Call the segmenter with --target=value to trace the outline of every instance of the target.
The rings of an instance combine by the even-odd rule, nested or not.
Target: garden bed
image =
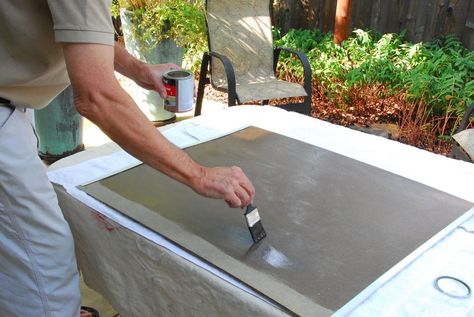
[[[350,38],[338,46],[333,43],[332,34],[324,34],[319,31],[301,30],[292,30],[282,38],[275,31],[276,45],[301,50],[307,54],[313,73],[312,116],[341,125],[360,128],[381,127],[389,130],[388,134],[394,139],[433,152],[446,155],[450,151],[452,138],[468,105],[474,101],[474,53],[465,49],[457,38],[450,36],[427,43],[413,44],[405,41],[402,34],[380,34],[356,29]],[[302,77],[302,69],[290,55],[283,55],[278,67],[280,77],[290,80],[297,80]]]

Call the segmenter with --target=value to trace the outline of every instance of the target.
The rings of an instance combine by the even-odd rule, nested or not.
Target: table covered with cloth
[[[288,316],[289,314],[276,303],[245,284],[183,249],[159,234],[145,227],[87,195],[77,187],[140,163],[112,142],[66,158],[52,165],[48,174],[55,187],[62,210],[72,229],[76,244],[77,259],[86,284],[100,293],[124,316]],[[249,126],[257,127],[317,146],[428,186],[470,202],[474,202],[474,164],[454,160],[393,141],[353,130],[302,115],[267,106],[238,106],[184,121],[159,129],[169,140],[182,148],[216,138]],[[433,282],[439,276],[454,276],[474,287],[474,219],[470,210],[454,225],[439,233],[433,243],[418,249],[371,285],[338,311],[334,315],[365,316],[473,316],[474,295],[459,298],[448,296],[434,287]]]

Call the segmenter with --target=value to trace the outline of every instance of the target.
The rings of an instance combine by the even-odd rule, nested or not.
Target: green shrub
[[[457,115],[462,115],[469,104],[474,101],[474,52],[469,52],[458,39],[452,36],[426,43],[412,44],[404,40],[404,34],[381,34],[369,31],[355,30],[350,38],[343,42],[342,46],[334,45],[332,33],[323,34],[319,31],[293,29],[280,38],[278,30],[274,31],[276,46],[297,49],[306,53],[312,69],[314,80],[324,85],[328,97],[338,96],[348,100],[348,91],[352,87],[375,84],[383,84],[393,93],[406,93],[409,102],[424,102],[428,107],[428,111],[434,114],[441,115],[455,111]],[[278,67],[281,76],[302,77],[303,71],[295,58],[287,54],[282,54]]]
[[[143,44],[145,49],[150,49],[157,45],[160,41],[167,39],[173,39],[177,45],[184,48],[183,67],[196,71],[198,69],[203,52],[207,49],[207,40],[205,19],[204,0],[198,0],[191,2],[187,0],[113,0],[111,8],[111,12],[113,16],[118,16],[121,8],[131,11],[133,24],[132,34],[140,40],[139,42]]]

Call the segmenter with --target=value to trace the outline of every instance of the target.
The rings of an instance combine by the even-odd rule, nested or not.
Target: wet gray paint
[[[316,304],[333,311],[337,310],[381,275],[470,208],[472,204],[442,192],[374,167],[311,145],[257,128],[251,127],[225,137],[192,147],[186,150],[195,160],[207,166],[240,165],[253,181],[257,191],[256,201],[262,221],[268,236],[259,245],[253,245],[241,210],[230,209],[221,201],[200,197],[191,190],[144,165],[136,167],[86,186],[82,189],[93,196],[148,227],[160,233],[166,232],[167,238],[205,259],[214,258],[211,263],[300,314],[298,304],[290,295],[285,297],[286,289],[273,289],[264,281],[272,279],[280,281],[284,286],[301,294]],[[210,243],[236,261],[232,263],[223,258],[215,258],[201,249],[199,243],[181,241],[180,232],[188,232]],[[144,206],[148,211],[144,216],[125,206],[131,202]],[[179,225],[180,230],[169,230],[160,223],[161,216]],[[253,269],[256,275],[242,273],[247,265]],[[110,192],[120,195],[121,200],[111,196]]]

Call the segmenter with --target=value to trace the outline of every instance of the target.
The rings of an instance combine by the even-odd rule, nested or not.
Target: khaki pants
[[[45,169],[37,154],[37,141],[32,127],[23,110],[0,104],[0,316],[37,317],[79,317],[80,301],[79,279],[74,251],[74,245],[71,232],[59,208],[56,195],[47,177]]]

